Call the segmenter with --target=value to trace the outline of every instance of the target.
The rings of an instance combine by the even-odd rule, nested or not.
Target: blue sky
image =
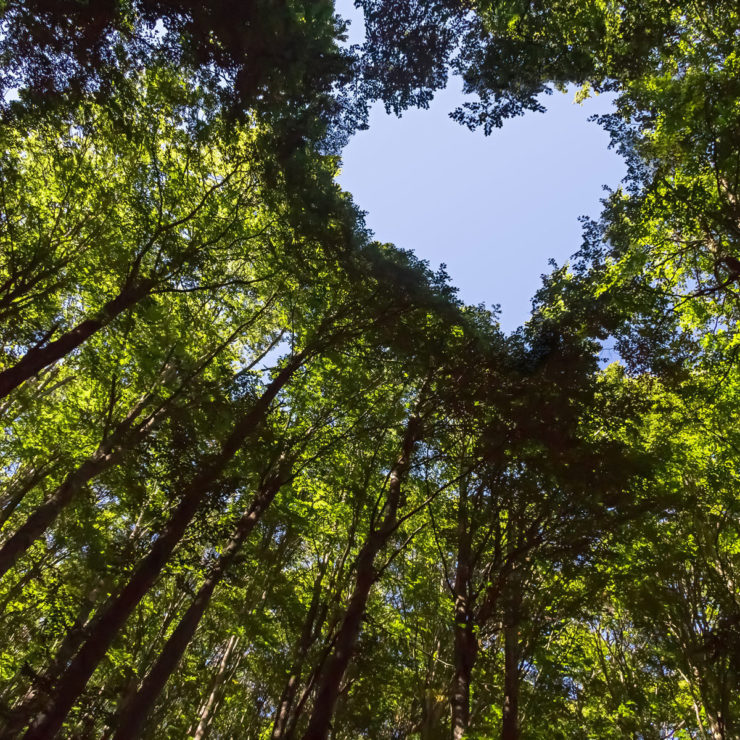
[[[583,105],[573,104],[573,92],[543,97],[547,113],[532,113],[508,121],[490,136],[468,131],[447,116],[463,100],[458,79],[453,77],[447,89],[437,95],[429,110],[408,110],[401,119],[387,115],[380,104],[373,109],[369,130],[356,134],[345,150],[339,182],[367,214],[367,223],[378,239],[411,250],[435,266],[446,262],[453,283],[467,303],[500,304],[502,328],[511,331],[526,320],[541,274],[549,272],[548,258],[563,262],[581,245],[580,215],[598,216],[604,185],[616,187],[625,173],[622,159],[608,147],[608,136],[588,116],[610,110],[610,101],[603,96],[589,99]],[[348,0],[338,0],[337,10],[344,17],[357,18]],[[356,19],[352,37],[360,31]]]

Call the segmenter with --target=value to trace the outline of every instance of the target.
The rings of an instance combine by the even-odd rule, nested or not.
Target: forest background
[[[345,25],[329,0],[100,0],[4,0],[0,5],[0,333],[0,478],[1,737],[6,738],[492,738],[740,738],[740,524],[738,518],[738,283],[740,279],[740,13],[732,2],[569,0],[356,0],[366,25],[363,43],[346,44]],[[451,116],[481,136],[542,105],[543,93],[568,87],[613,95],[616,108],[599,120],[627,164],[627,178],[606,198],[600,219],[585,222],[580,251],[544,279],[525,326],[506,334],[488,309],[463,304],[443,268],[434,271],[410,251],[373,240],[361,212],[336,180],[343,149],[378,101],[391,113],[426,107],[452,74],[460,77],[467,99]],[[601,368],[598,353],[607,340],[621,361]]]

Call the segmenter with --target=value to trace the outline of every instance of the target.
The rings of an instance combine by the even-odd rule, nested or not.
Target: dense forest
[[[0,630],[0,738],[320,740],[324,738],[729,740],[740,737],[740,427],[740,7],[727,0],[356,0],[366,39],[353,46],[331,0],[1,0],[0,5]],[[427,105],[452,74],[462,78],[467,102],[450,116],[483,137],[527,110],[543,112],[546,93],[572,86],[583,96],[609,92],[615,111],[600,120],[629,167],[624,183],[606,196],[600,220],[586,222],[572,259],[544,278],[525,326],[507,336],[491,310],[462,303],[448,277],[401,247],[374,241],[360,210],[336,182],[342,149],[378,101],[392,114]],[[604,346],[616,346],[619,360],[607,365],[599,359]]]

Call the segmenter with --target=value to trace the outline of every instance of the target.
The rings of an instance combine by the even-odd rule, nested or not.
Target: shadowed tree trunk
[[[156,539],[149,553],[140,563],[125,586],[101,608],[94,619],[85,642],[57,682],[48,709],[38,715],[24,737],[28,740],[48,740],[56,736],[71,708],[128,617],[151,587],[182,537],[207,492],[249,436],[257,430],[269,411],[270,404],[307,358],[309,352],[305,351],[293,356],[267,387],[252,409],[237,422],[218,453],[183,491],[180,502],[161,535]]]
[[[114,740],[127,740],[138,737],[145,722],[167,681],[174,671],[193,637],[202,618],[206,611],[216,587],[225,575],[248,536],[274,498],[287,476],[285,471],[278,473],[264,484],[240,519],[227,545],[197,593],[195,598],[166,642],[159,657],[145,678],[136,694],[119,711]]]
[[[115,430],[102,442],[91,456],[70,473],[65,478],[48,499],[41,504],[3,545],[0,549],[0,579],[15,565],[18,560],[44,533],[87,483],[117,463],[125,452],[146,436],[164,414],[165,408],[160,409],[137,424],[135,422],[142,409],[143,403],[137,405],[117,426]]]
[[[520,682],[519,669],[520,653],[519,628],[521,601],[521,580],[515,567],[513,572],[505,609],[504,634],[504,697],[502,717],[502,740],[519,740],[519,692]]]
[[[234,635],[232,635],[225,646],[218,670],[212,681],[208,697],[201,711],[197,727],[192,737],[196,740],[205,740],[206,735],[212,716],[213,711],[217,704],[219,695],[223,684],[228,672],[228,667],[230,658],[238,643],[238,638]]]
[[[108,325],[122,313],[133,306],[150,293],[158,281],[148,278],[137,283],[125,286],[115,298],[105,304],[96,315],[83,321],[54,341],[39,347],[32,348],[13,366],[0,373],[0,399],[6,396],[14,389],[49,365],[63,358],[81,345],[93,335]]]
[[[388,493],[386,504],[387,512],[377,530],[371,523],[370,533],[357,558],[354,587],[334,644],[334,648],[321,675],[313,712],[302,740],[325,740],[328,736],[334,711],[340,692],[341,684],[356,646],[371,589],[378,576],[375,566],[375,559],[396,529],[397,515],[401,499],[401,486],[407,475],[411,459],[420,431],[419,419],[413,415],[408,421],[400,455],[389,474]]]
[[[271,735],[271,740],[284,740],[287,736],[288,722],[298,688],[301,673],[306,656],[316,637],[315,625],[321,604],[323,578],[329,561],[325,560],[320,565],[319,572],[314,582],[311,601],[304,621],[299,640],[294,661],[281,695],[275,715],[275,719]]]
[[[38,507],[0,549],[0,579],[31,546],[51,526],[62,511],[89,482],[119,462],[122,456],[150,434],[157,424],[171,412],[175,400],[188,386],[195,376],[203,370],[232,340],[243,328],[255,319],[251,319],[239,327],[198,365],[195,370],[185,377],[179,387],[153,411],[141,419],[141,414],[153,397],[153,391],[144,396],[100,443],[94,453],[73,471],[69,473],[49,498]],[[161,378],[166,378],[170,370],[164,369]],[[254,318],[260,315],[264,309],[260,309]]]
[[[452,699],[452,734],[453,740],[459,740],[464,737],[468,727],[470,718],[470,690],[472,673],[478,650],[477,639],[474,633],[472,616],[465,609],[464,605],[455,609],[455,629],[454,644],[455,672]]]
[[[464,479],[460,486],[458,505],[457,539],[458,549],[454,586],[455,601],[454,610],[454,662],[455,672],[453,681],[451,701],[451,733],[453,740],[462,740],[469,726],[470,704],[470,686],[473,668],[477,653],[477,639],[474,633],[474,617],[471,601],[471,535],[468,512],[467,483]]]
[[[0,530],[4,525],[10,519],[27,494],[32,490],[52,471],[57,460],[56,456],[52,460],[38,468],[31,468],[21,481],[15,485],[11,485],[4,498],[0,515]]]

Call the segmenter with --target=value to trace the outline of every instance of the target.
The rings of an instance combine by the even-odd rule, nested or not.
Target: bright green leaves
[[[6,399],[1,436],[3,544],[49,503],[55,514],[32,537],[3,580],[2,720],[29,722],[91,628],[84,625],[160,540],[188,485],[212,464],[220,471],[198,495],[199,507],[125,625],[117,632],[64,729],[74,735],[109,733],[201,589],[229,551],[230,533],[273,473],[287,478],[226,571],[148,718],[147,734],[181,738],[206,724],[211,736],[268,736],[283,706],[293,736],[303,731],[361,574],[371,578],[333,721],[335,737],[439,736],[449,731],[452,678],[469,657],[470,737],[496,737],[504,718],[504,692],[518,684],[522,736],[536,738],[692,737],[703,732],[736,734],[738,667],[737,404],[738,169],[737,10],[726,3],[606,2],[363,2],[370,37],[357,68],[349,69],[330,2],[203,4],[170,13],[166,3],[141,2],[71,8],[68,39],[55,36],[61,16],[18,2],[2,8],[7,29],[28,22],[31,43],[46,22],[52,33],[14,73],[27,87],[1,128],[0,313],[4,369],[93,323],[95,329],[24,378]],[[359,122],[367,100],[383,97],[395,110],[429,101],[452,65],[479,99],[456,118],[486,131],[528,108],[540,109],[539,92],[571,83],[619,92],[617,112],[605,122],[630,163],[630,181],[609,197],[601,224],[586,224],[586,242],[576,260],[547,277],[527,327],[504,338],[491,311],[462,305],[444,272],[389,244],[372,243],[350,198],[334,183],[338,159],[322,155]],[[224,441],[296,355],[305,361],[272,400],[261,426],[224,453]],[[34,108],[38,52],[71,65],[53,80],[62,95]],[[93,22],[109,31],[111,58],[88,58],[76,44]],[[615,340],[624,361],[598,371],[597,351]],[[158,17],[166,21],[144,56],[144,37]],[[9,34],[0,40],[1,53],[29,46]],[[371,570],[361,572],[360,553],[376,544]],[[334,95],[352,83],[359,95],[353,102]],[[118,71],[116,86],[101,85],[105,71]]]

